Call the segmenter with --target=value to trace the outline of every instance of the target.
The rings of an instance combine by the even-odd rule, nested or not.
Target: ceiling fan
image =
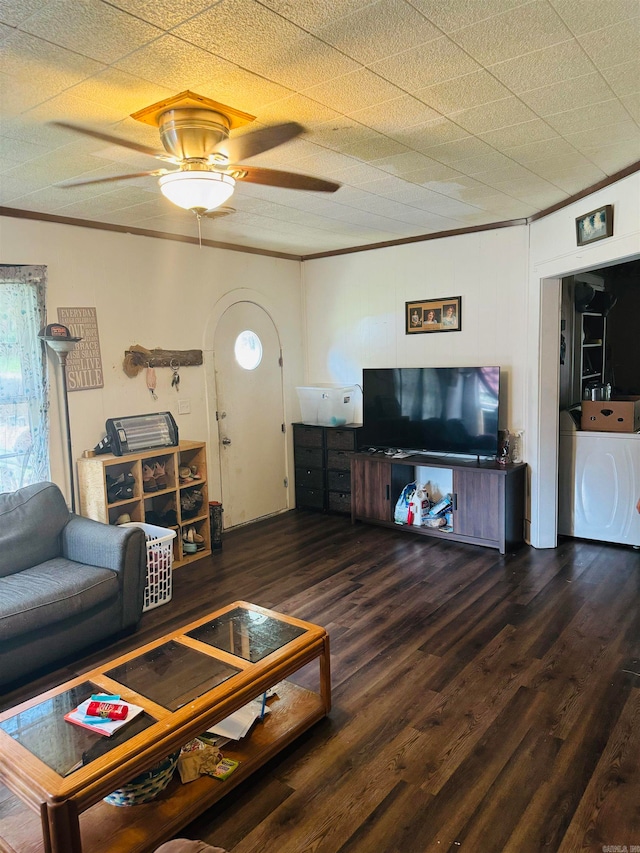
[[[186,90],[185,92],[132,114],[132,118],[158,127],[164,152],[93,129],[65,122],[52,122],[57,126],[136,151],[177,166],[173,169],[162,168],[154,170],[93,179],[80,179],[61,183],[62,187],[97,184],[150,176],[158,177],[161,193],[176,205],[193,212],[199,217],[213,213],[233,194],[237,181],[308,191],[333,192],[340,187],[338,183],[307,175],[244,165],[240,162],[276,147],[300,135],[305,128],[295,122],[286,122],[230,138],[230,131],[252,121],[255,117]]]

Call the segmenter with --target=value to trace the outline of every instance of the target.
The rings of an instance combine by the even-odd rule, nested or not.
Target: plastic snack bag
[[[407,524],[409,515],[411,500],[416,490],[416,483],[412,482],[404,487],[396,504],[394,514],[394,522],[400,524]]]

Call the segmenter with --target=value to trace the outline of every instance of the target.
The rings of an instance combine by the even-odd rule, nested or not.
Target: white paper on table
[[[263,703],[262,696],[260,698],[253,700],[207,730],[209,733],[234,740],[239,740],[247,734],[256,719],[260,718],[262,714]],[[270,708],[264,705],[264,715],[270,713]]]

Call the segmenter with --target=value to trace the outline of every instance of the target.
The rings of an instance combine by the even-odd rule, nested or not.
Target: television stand
[[[522,544],[524,540],[524,528],[526,463],[518,463],[503,465],[491,460],[475,458],[468,460],[413,454],[404,458],[389,457],[382,454],[354,453],[351,457],[351,511],[352,523],[358,521],[389,527],[409,533],[443,538],[497,549],[501,554]],[[416,480],[416,468],[445,469],[452,479],[453,529],[448,531],[424,526],[400,525],[394,521],[395,506],[404,486]]]
[[[431,461],[445,464],[461,462],[472,462],[478,465],[487,463],[492,464],[495,459],[495,455],[489,457],[474,453],[443,453],[439,454],[426,450],[408,450],[405,455],[425,458]]]

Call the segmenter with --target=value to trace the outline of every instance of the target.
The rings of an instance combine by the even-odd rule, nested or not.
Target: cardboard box
[[[583,430],[632,433],[640,430],[640,396],[630,396],[628,397],[621,397],[608,401],[582,401],[582,407],[581,426]]]

